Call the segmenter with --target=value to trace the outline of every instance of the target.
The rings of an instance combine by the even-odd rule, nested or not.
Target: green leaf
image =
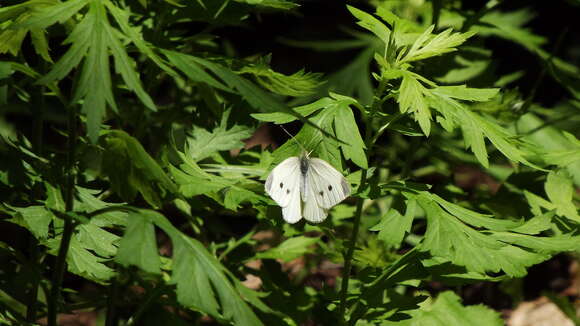
[[[16,218],[16,220],[12,221],[26,228],[38,239],[46,239],[48,236],[49,226],[52,221],[55,217],[54,214],[43,206],[30,206],[26,207],[10,207],[16,212],[14,215]]]
[[[540,168],[528,161],[525,157],[532,154],[524,152],[520,147],[516,146],[518,143],[513,135],[506,129],[502,127],[490,117],[483,117],[470,110],[463,104],[453,98],[456,95],[448,94],[448,89],[441,92],[436,91],[439,87],[430,92],[429,102],[436,110],[454,124],[461,127],[466,148],[470,148],[481,164],[485,167],[489,167],[488,154],[485,145],[484,137],[487,137],[496,148],[504,155],[512,161],[519,162],[535,168]],[[480,98],[484,99],[492,95],[495,90],[491,89],[485,90],[481,92],[474,92],[468,89],[459,91],[458,97],[464,97],[473,100]]]
[[[76,230],[76,237],[80,243],[81,243],[87,248],[89,248],[101,257],[113,257],[117,252],[117,241],[119,240],[119,236],[105,230],[93,223],[79,225]]]
[[[103,157],[103,169],[111,182],[113,190],[119,194],[124,200],[129,201],[133,200],[138,191],[148,203],[154,207],[161,207],[161,196],[167,193],[177,193],[177,186],[172,182],[155,160],[149,155],[138,141],[123,131],[117,130],[106,133],[104,138],[105,150]]]
[[[252,137],[253,130],[245,126],[235,125],[229,129],[227,129],[227,122],[230,111],[226,111],[223,116],[219,126],[215,128],[210,132],[203,128],[195,126],[192,132],[192,137],[187,139],[187,146],[185,152],[189,157],[195,161],[200,161],[220,151],[223,151],[242,148],[245,144],[241,141]]]
[[[498,312],[492,310],[482,305],[463,306],[460,302],[461,298],[451,291],[442,292],[431,304],[422,305],[421,308],[413,311],[408,311],[411,316],[411,318],[395,322],[385,322],[381,325],[414,326],[420,325],[439,326],[458,326],[471,325],[502,326],[504,323]]]
[[[109,10],[109,12],[113,17],[126,37],[138,48],[140,52],[144,54],[172,77],[177,77],[177,73],[170,67],[154,52],[152,48],[143,38],[143,36],[138,28],[129,24],[129,17],[130,11],[122,9],[107,1],[105,4]]]
[[[475,34],[474,32],[462,33],[452,33],[452,29],[448,29],[436,35],[432,34],[434,27],[432,24],[418,37],[408,51],[399,61],[399,63],[403,63],[421,60],[431,57],[454,51],[456,50],[456,47],[464,43],[467,39]]]
[[[114,57],[116,70],[121,75],[129,90],[134,91],[145,106],[152,110],[156,110],[155,104],[143,88],[139,79],[139,75],[135,69],[133,60],[129,58],[118,36],[119,32],[109,24],[105,7],[101,1],[75,0],[53,6],[44,10],[43,14],[35,15],[22,25],[37,28],[44,28],[58,22],[62,22],[88,3],[89,9],[64,42],[66,44],[72,44],[69,49],[44,77],[40,79],[37,83],[46,84],[65,78],[84,58],[82,70],[71,102],[82,101],[82,110],[87,116],[87,129],[89,137],[93,142],[97,141],[102,121],[105,115],[107,105],[116,111],[118,110],[113,93],[109,63],[110,52]]]
[[[431,113],[427,102],[425,96],[429,94],[428,90],[416,79],[412,73],[405,73],[399,90],[398,100],[401,113],[409,111],[414,114],[414,118],[419,124],[423,132],[427,136],[429,136],[431,127]]]
[[[293,260],[313,251],[312,245],[319,241],[319,238],[314,238],[303,236],[299,236],[297,237],[289,238],[276,247],[260,252],[255,255],[255,258],[260,259],[280,259],[285,262]]]
[[[109,33],[104,34],[109,37],[106,41],[111,52],[115,60],[115,71],[121,75],[128,89],[134,92],[144,105],[152,111],[156,111],[156,107],[153,101],[147,92],[143,89],[139,75],[136,70],[135,63],[127,54],[124,46],[121,42],[115,35],[116,35],[109,26]]]
[[[77,237],[73,236],[70,243],[67,258],[67,265],[68,271],[99,283],[104,283],[115,275],[115,271],[104,264],[108,259],[96,256],[88,250],[93,248],[85,246]],[[60,237],[58,238],[49,240],[46,244],[50,249],[50,253],[56,255],[60,244]]]
[[[272,163],[277,164],[288,157],[301,155],[304,150],[308,151],[312,151],[313,155],[326,161],[337,168],[342,172],[342,162],[339,147],[339,143],[333,139],[324,135],[321,130],[328,132],[333,136],[333,124],[335,117],[336,110],[333,108],[328,108],[319,112],[309,119],[317,128],[307,125],[303,126],[296,136],[282,145],[273,153],[274,159]]]
[[[405,194],[409,197],[415,198],[425,212],[427,219],[427,229],[424,240],[421,246],[421,250],[427,250],[435,256],[439,256],[449,260],[454,264],[464,266],[470,271],[481,273],[492,272],[496,273],[502,271],[511,276],[523,276],[526,272],[526,268],[549,258],[548,252],[567,250],[567,246],[563,246],[554,251],[554,246],[545,250],[540,250],[535,246],[529,246],[530,244],[543,239],[529,235],[508,233],[517,239],[516,241],[512,241],[513,246],[497,239],[498,231],[491,234],[473,229],[469,224],[476,226],[486,225],[497,226],[501,229],[507,227],[506,223],[485,222],[489,219],[480,216],[473,220],[469,216],[474,214],[463,216],[464,210],[457,211],[449,208],[455,206],[450,203],[440,206],[442,199],[424,192],[416,196]],[[560,241],[555,238],[546,241]]]
[[[334,126],[337,138],[342,142],[339,146],[341,147],[344,158],[351,160],[360,167],[364,169],[368,169],[368,164],[365,151],[366,147],[362,138],[352,110],[349,106],[350,103],[343,101],[336,101],[336,110],[334,122]]]
[[[162,51],[165,55],[174,66],[181,71],[191,80],[195,82],[200,82],[205,83],[215,88],[223,90],[229,92],[234,92],[234,90],[227,86],[222,83],[203,70],[203,66],[201,66],[194,60],[192,56],[176,52],[170,51]]]
[[[295,116],[291,114],[283,112],[275,112],[271,113],[254,113],[250,115],[257,120],[272,122],[276,124],[283,124],[291,122],[297,120]],[[323,108],[330,106],[334,102],[331,98],[325,97],[312,103],[296,107],[292,109],[297,113],[305,117],[309,116],[315,112]]]
[[[148,220],[141,217],[138,212],[131,212],[128,217],[128,224],[123,236],[119,243],[118,252],[114,260],[124,266],[134,265],[149,273],[160,274],[161,272],[160,266],[161,266],[155,235],[154,225]]]
[[[564,132],[560,129],[553,126],[547,125],[545,120],[532,113],[529,113],[522,116],[517,122],[517,127],[521,134],[525,135],[525,139],[533,145],[540,152],[539,156],[545,159],[547,164],[554,164],[564,167],[572,177],[576,186],[580,186],[580,142],[573,136]]]
[[[58,22],[63,23],[70,18],[85,6],[91,2],[91,0],[72,0],[64,2],[55,2],[56,5],[36,11],[32,17],[16,27],[26,28],[24,27],[43,29]]]
[[[232,280],[227,269],[213,256],[207,250],[203,244],[196,240],[188,237],[175,228],[165,217],[153,211],[140,210],[138,214],[140,218],[135,219],[136,223],[152,223],[163,230],[171,239],[173,246],[173,259],[171,280],[177,287],[177,299],[184,306],[199,310],[221,320],[224,319],[236,325],[250,326],[263,324],[244,301],[233,282],[238,284],[239,280]]]
[[[458,85],[456,86],[439,86],[431,90],[431,93],[440,96],[440,97],[451,98],[468,101],[480,101],[478,102],[488,101],[498,94],[500,88],[469,88],[464,85]]]
[[[285,75],[273,70],[263,62],[242,67],[239,72],[241,74],[250,74],[255,78],[259,85],[272,92],[281,95],[298,97],[312,95],[323,82],[320,82],[321,74],[315,73],[307,73],[302,70],[290,75]]]
[[[480,35],[486,36],[491,35],[509,40],[518,43],[531,50],[538,49],[548,41],[543,37],[532,33],[530,30],[522,27],[534,18],[535,14],[526,8],[510,12],[504,12],[495,10],[486,13],[480,20],[483,24],[478,24],[472,27],[472,30],[476,32]]]
[[[69,247],[69,251],[66,259],[69,272],[76,274],[99,283],[106,283],[115,273],[113,269],[104,264],[117,253],[117,248],[118,236],[100,227],[91,220],[86,224],[82,224],[77,227],[77,231],[73,235]],[[49,248],[49,253],[53,255],[57,254],[59,249],[62,237],[59,231],[58,236],[42,242]]]
[[[386,245],[397,248],[401,245],[406,233],[410,232],[415,213],[417,201],[412,199],[407,201],[407,206],[405,215],[401,215],[398,211],[392,208],[383,216],[381,218],[380,222],[371,228],[369,229],[372,231],[379,231],[378,235],[378,239],[383,241]]]
[[[565,171],[555,172],[551,171],[548,175],[545,185],[545,190],[548,197],[555,206],[557,214],[568,218],[575,221],[580,222],[580,216],[576,207],[573,201],[574,189],[572,181],[569,175]]]
[[[362,27],[370,31],[377,36],[380,40],[386,44],[388,42],[391,32],[389,28],[384,24],[380,21],[371,15],[354,7],[347,5],[347,9],[351,12],[352,15],[358,19],[357,24]]]

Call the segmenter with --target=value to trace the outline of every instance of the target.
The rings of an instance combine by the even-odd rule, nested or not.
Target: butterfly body
[[[282,209],[283,218],[290,223],[296,223],[303,217],[308,221],[315,223],[322,222],[327,216],[329,209],[343,200],[350,195],[350,188],[348,183],[339,171],[323,160],[316,158],[309,158],[307,154],[299,157],[291,157],[283,161],[272,170],[265,183],[265,190]]]

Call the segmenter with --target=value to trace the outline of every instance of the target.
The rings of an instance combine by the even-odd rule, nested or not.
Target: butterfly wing
[[[304,210],[303,214],[305,219],[310,222],[315,223],[319,223],[325,220],[328,214],[328,210],[321,207],[318,203],[316,199],[316,195],[312,187],[308,187],[306,191],[308,191],[306,198],[304,202]]]
[[[301,219],[300,182],[301,178],[300,169],[300,159],[297,157],[290,157],[282,162],[274,168],[268,177],[265,184],[265,191],[282,209],[282,213],[285,220],[289,223],[295,223]]]
[[[307,174],[307,179],[308,187],[311,192],[311,196],[315,198],[318,205],[320,207],[327,210],[339,203],[350,195],[350,186],[342,174],[324,160],[313,158],[309,160],[309,168]]]

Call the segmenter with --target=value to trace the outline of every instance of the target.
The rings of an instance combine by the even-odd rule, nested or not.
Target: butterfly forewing
[[[306,177],[309,187],[312,191],[318,205],[322,208],[329,209],[339,203],[350,195],[350,187],[348,183],[341,173],[325,161],[317,158],[313,158],[309,160],[309,169]]]
[[[265,190],[270,196],[279,206],[284,207],[288,206],[295,198],[297,194],[298,197],[298,206],[299,202],[300,181],[301,177],[300,172],[300,161],[298,157],[290,157],[282,162],[274,168],[268,177],[265,184]]]

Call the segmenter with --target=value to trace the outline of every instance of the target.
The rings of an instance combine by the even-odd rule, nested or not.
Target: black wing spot
[[[323,194],[323,191],[320,191],[319,194],[321,196],[323,196],[324,192]]]
[[[329,185],[328,188],[329,191],[333,191],[331,190],[333,189],[331,185]]]
[[[282,181],[279,185],[281,189],[283,188],[283,184]]]
[[[290,190],[288,188],[286,191],[287,194],[290,194]]]

